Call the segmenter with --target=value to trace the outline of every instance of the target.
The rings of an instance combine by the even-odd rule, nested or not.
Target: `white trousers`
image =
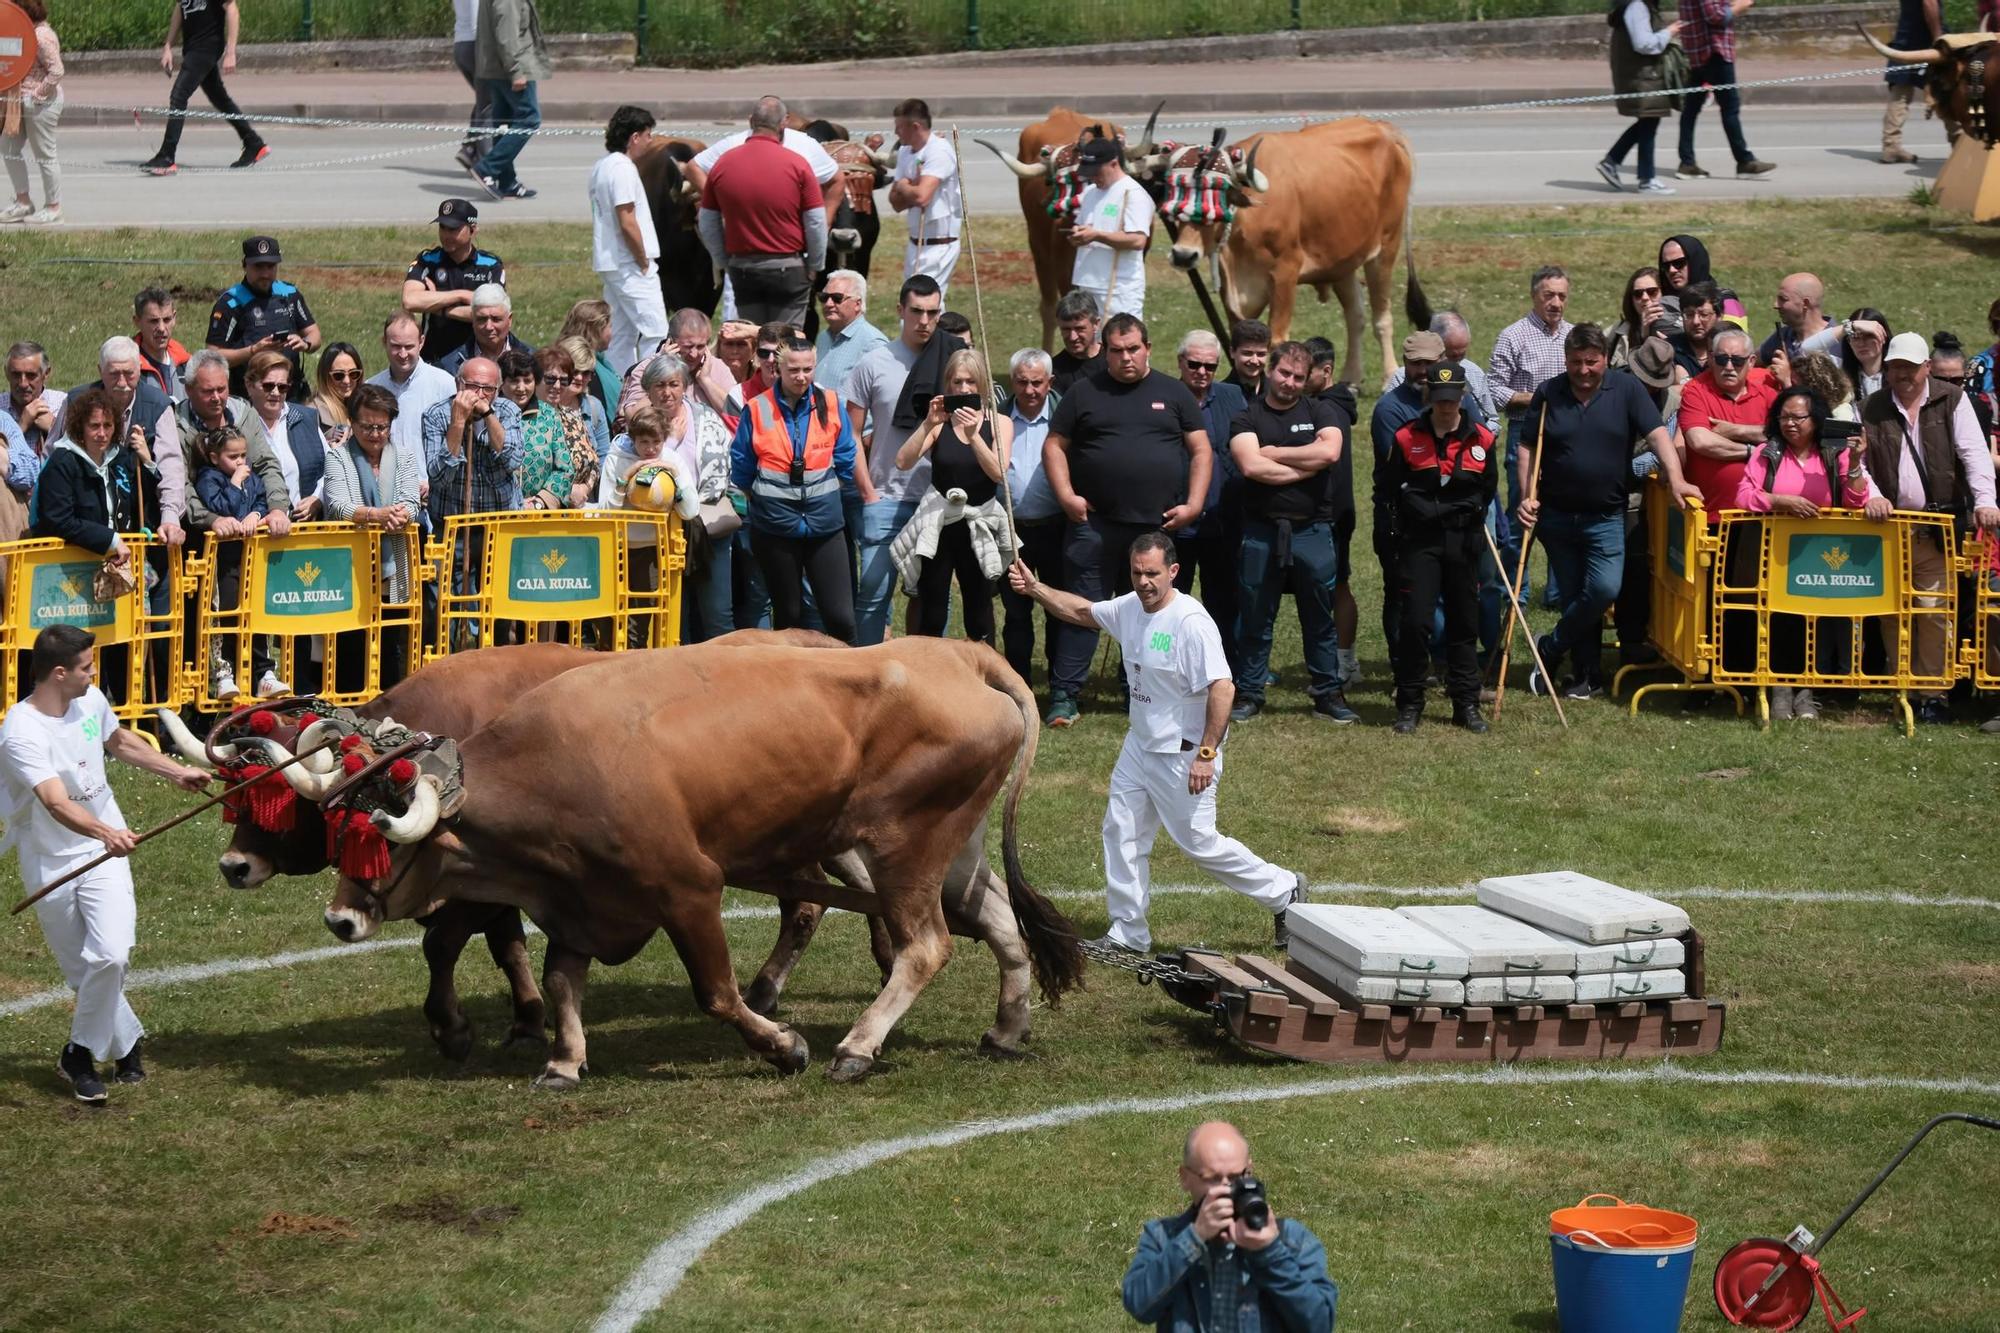
[[[640,358],[641,350],[655,348],[667,336],[668,318],[657,272],[650,276],[626,266],[614,272],[600,272],[604,300],[611,307],[611,341],[607,354],[615,371],[622,376]]]
[[[918,274],[925,274],[935,279],[946,294],[961,249],[961,243],[956,239],[947,244],[918,246],[914,240],[906,240],[904,281]]]
[[[76,1000],[70,1040],[100,1060],[114,1060],[128,1054],[145,1032],[122,992],[135,935],[136,909],[129,860],[119,858],[104,863],[37,903],[35,909],[46,939]],[[31,891],[61,874],[64,866],[42,874],[42,867],[23,861],[23,878]]]
[[[1180,849],[1204,871],[1274,914],[1286,906],[1296,882],[1294,873],[1263,860],[1238,841],[1220,835],[1216,828],[1216,797],[1223,765],[1219,756],[1215,764],[1216,781],[1197,796],[1188,791],[1188,773],[1196,752],[1159,753],[1142,750],[1129,731],[1111,775],[1108,806],[1102,829],[1111,938],[1129,948],[1145,951],[1152,941],[1146,915],[1150,896],[1150,855],[1162,826]]]
[[[0,156],[4,156],[9,180],[17,196],[29,194],[29,175],[24,153],[31,152],[36,159],[43,188],[45,205],[52,208],[60,205],[60,173],[56,145],[56,131],[64,106],[63,95],[59,92],[46,104],[27,103],[21,111],[22,134],[0,140]]]

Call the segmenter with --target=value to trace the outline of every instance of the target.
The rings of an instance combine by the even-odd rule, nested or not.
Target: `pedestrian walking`
[[[1609,15],[1611,31],[1610,65],[1617,112],[1634,120],[1597,165],[1598,172],[1615,191],[1624,189],[1621,171],[1626,154],[1636,149],[1637,191],[1644,194],[1669,195],[1677,191],[1658,180],[1655,170],[1655,141],[1660,122],[1670,112],[1672,100],[1668,93],[1669,51],[1684,24],[1677,20],[1660,27],[1657,0],[1613,0]],[[1684,71],[1687,58],[1682,52],[1674,62]]]
[[[5,156],[8,175],[15,193],[14,203],[0,212],[0,222],[23,222],[30,225],[45,225],[61,219],[60,174],[54,134],[64,106],[61,81],[65,73],[57,35],[47,20],[46,0],[18,0],[19,6],[34,25],[35,55],[24,79],[6,99],[4,135],[0,135],[0,154]],[[26,156],[30,151],[35,156],[43,188],[44,206],[37,211],[30,195]]]
[[[1920,159],[1904,146],[1903,136],[1911,106],[1922,97],[1930,66],[1910,66],[1885,70],[1887,89],[1879,160],[1885,164],[1914,164]],[[1946,32],[1942,0],[1900,0],[1897,28],[1890,45],[1899,50],[1918,50],[1935,45]],[[1951,145],[1955,146],[1961,129],[1943,102],[1936,106]]]
[[[177,170],[176,154],[184,126],[184,112],[198,87],[217,111],[222,113],[241,139],[243,149],[231,168],[248,168],[268,158],[270,150],[245,117],[226,89],[222,76],[235,72],[237,61],[237,38],[240,19],[237,0],[173,0],[167,36],[161,55],[161,68],[173,75],[176,40],[182,43],[181,69],[169,96],[170,114],[160,149],[142,168],[154,176],[173,175]]]
[[[454,0],[453,61],[475,96],[466,136],[456,155],[461,166],[470,172],[491,146],[491,99],[476,77],[476,38],[480,0]]]
[[[1679,10],[1688,62],[1690,91],[1683,97],[1679,135],[1679,179],[1698,179],[1710,176],[1695,160],[1694,135],[1696,123],[1712,89],[1739,176],[1763,175],[1775,169],[1775,164],[1757,159],[1747,145],[1740,118],[1741,98],[1735,87],[1736,18],[1751,8],[1756,0],[1679,0]]]
[[[535,197],[538,191],[521,184],[514,163],[541,122],[537,84],[553,71],[535,0],[483,0],[478,9],[475,36],[475,77],[478,94],[490,102],[489,122],[496,127],[505,125],[506,133],[497,133],[486,153],[468,169],[470,173],[493,198],[522,200]]]

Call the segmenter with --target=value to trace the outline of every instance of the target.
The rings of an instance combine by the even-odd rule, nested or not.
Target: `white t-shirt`
[[[640,271],[620,231],[617,208],[632,204],[649,261],[658,259],[660,250],[652,215],[636,165],[625,152],[606,153],[592,168],[588,190],[593,224],[592,267],[596,273],[609,274],[627,270]],[[650,261],[644,271],[652,269]]]
[[[1125,311],[1142,316],[1145,288],[1144,252],[1122,250],[1097,242],[1078,249],[1073,266],[1072,283],[1102,300],[1116,273],[1116,290],[1111,292],[1105,317]],[[1104,231],[1146,234],[1151,230],[1155,210],[1153,202],[1140,185],[1128,175],[1108,187],[1093,186],[1085,190],[1079,201],[1077,223]]]
[[[103,844],[59,824],[34,795],[34,787],[51,778],[61,778],[70,797],[102,822],[122,827],[124,822],[106,775],[105,743],[119,725],[104,695],[94,685],[59,718],[49,717],[26,698],[9,708],[0,727],[0,783],[7,826],[5,843],[19,846],[24,881],[35,889],[47,878],[103,853]]]
[[[1199,743],[1206,729],[1207,691],[1214,682],[1231,678],[1218,628],[1199,601],[1177,591],[1159,612],[1146,613],[1135,592],[1091,605],[1092,618],[1118,641],[1130,684],[1129,728],[1141,749],[1150,752],[1181,752],[1184,741]]]
[[[399,451],[414,447],[422,458],[422,416],[428,408],[453,396],[456,391],[455,377],[433,364],[419,360],[408,379],[399,383],[386,368],[369,379],[367,383],[385,388],[398,400],[398,413],[392,425],[391,439]]]
[[[912,240],[956,237],[959,233],[960,198],[958,184],[958,160],[947,138],[933,133],[920,151],[902,145],[898,150],[894,175],[896,179],[915,181],[927,176],[939,178],[940,184],[926,209],[906,209],[909,236]]]
[[[816,141],[802,132],[788,128],[782,134],[783,146],[803,158],[822,187],[834,178],[840,168]],[[750,135],[747,129],[717,140],[693,159],[693,165],[705,173],[712,172],[716,163],[723,154],[743,144]]]
[[[454,44],[475,41],[480,0],[454,0],[455,22],[453,38]]]

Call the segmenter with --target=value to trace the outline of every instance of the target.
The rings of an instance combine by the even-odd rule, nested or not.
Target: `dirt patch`
[[[613,1107],[584,1107],[562,1104],[555,1110],[540,1116],[523,1117],[522,1128],[535,1131],[567,1130],[602,1121],[622,1117],[627,1113],[625,1109]]]
[[[456,1229],[470,1236],[482,1236],[492,1234],[520,1215],[522,1207],[512,1204],[486,1205],[467,1209],[455,1196],[438,1195],[413,1203],[390,1206],[387,1216],[399,1221],[425,1223],[433,1226]]]
[[[1697,778],[1720,781],[1731,781],[1748,776],[1752,771],[1748,768],[1737,767],[1711,770],[1697,774]]]
[[[1019,287],[1035,290],[1038,285],[1031,254],[1025,250],[982,250],[978,254],[979,275],[982,288],[998,289],[1010,287]]]
[[[1712,1148],[1695,1148],[1688,1151],[1688,1164],[1698,1170],[1706,1168],[1769,1169],[1779,1166],[1781,1160],[1768,1143],[1758,1140],[1743,1140]]]
[[[273,1211],[264,1217],[258,1227],[258,1235],[266,1237],[316,1236],[328,1240],[342,1240],[355,1239],[357,1234],[346,1220],[327,1216]]]
[[[1477,1143],[1454,1152],[1420,1152],[1401,1155],[1384,1164],[1382,1169],[1396,1179],[1441,1179],[1453,1181],[1489,1181],[1513,1176],[1526,1168],[1527,1160],[1523,1154],[1492,1144]]]
[[[1943,976],[1977,985],[2000,985],[2000,963],[1958,963],[1941,965],[1938,970]]]
[[[1409,821],[1387,810],[1363,808],[1350,808],[1331,811],[1324,816],[1318,831],[1324,836],[1341,837],[1356,835],[1377,835],[1401,833],[1409,828]]]

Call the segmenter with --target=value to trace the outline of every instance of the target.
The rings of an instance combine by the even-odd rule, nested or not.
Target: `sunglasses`
[[[566,387],[579,381],[578,377],[555,374],[544,374],[540,377],[542,382],[554,387]]]
[[[1751,357],[1747,355],[1733,356],[1718,353],[1712,355],[1712,360],[1719,365],[1734,368],[1746,366],[1750,363]]]
[[[1186,368],[1190,371],[1200,371],[1212,373],[1218,369],[1219,362],[1213,361],[1198,361],[1189,359],[1185,361]]]
[[[1661,288],[1655,287],[1636,287],[1632,289],[1632,295],[1639,298],[1657,297],[1662,294]]]
[[[290,385],[288,380],[279,379],[275,380],[268,380],[260,382],[257,387],[261,390],[267,392],[279,393],[288,392]]]
[[[358,381],[363,378],[361,372],[352,370],[346,371],[337,370],[329,372],[328,379],[342,383],[354,381]]]
[[[822,293],[820,300],[824,303],[838,305],[856,299],[851,295],[829,291]]]
[[[1685,268],[1689,267],[1689,260],[1684,257],[1677,259],[1670,259],[1663,261],[1666,268]]]
[[[1969,382],[1971,376],[1963,374],[1954,376],[1941,374],[1934,371],[1931,376],[1932,379],[1962,386]]]
[[[756,353],[757,359],[773,359],[777,354],[777,348],[773,347],[758,347]]]

